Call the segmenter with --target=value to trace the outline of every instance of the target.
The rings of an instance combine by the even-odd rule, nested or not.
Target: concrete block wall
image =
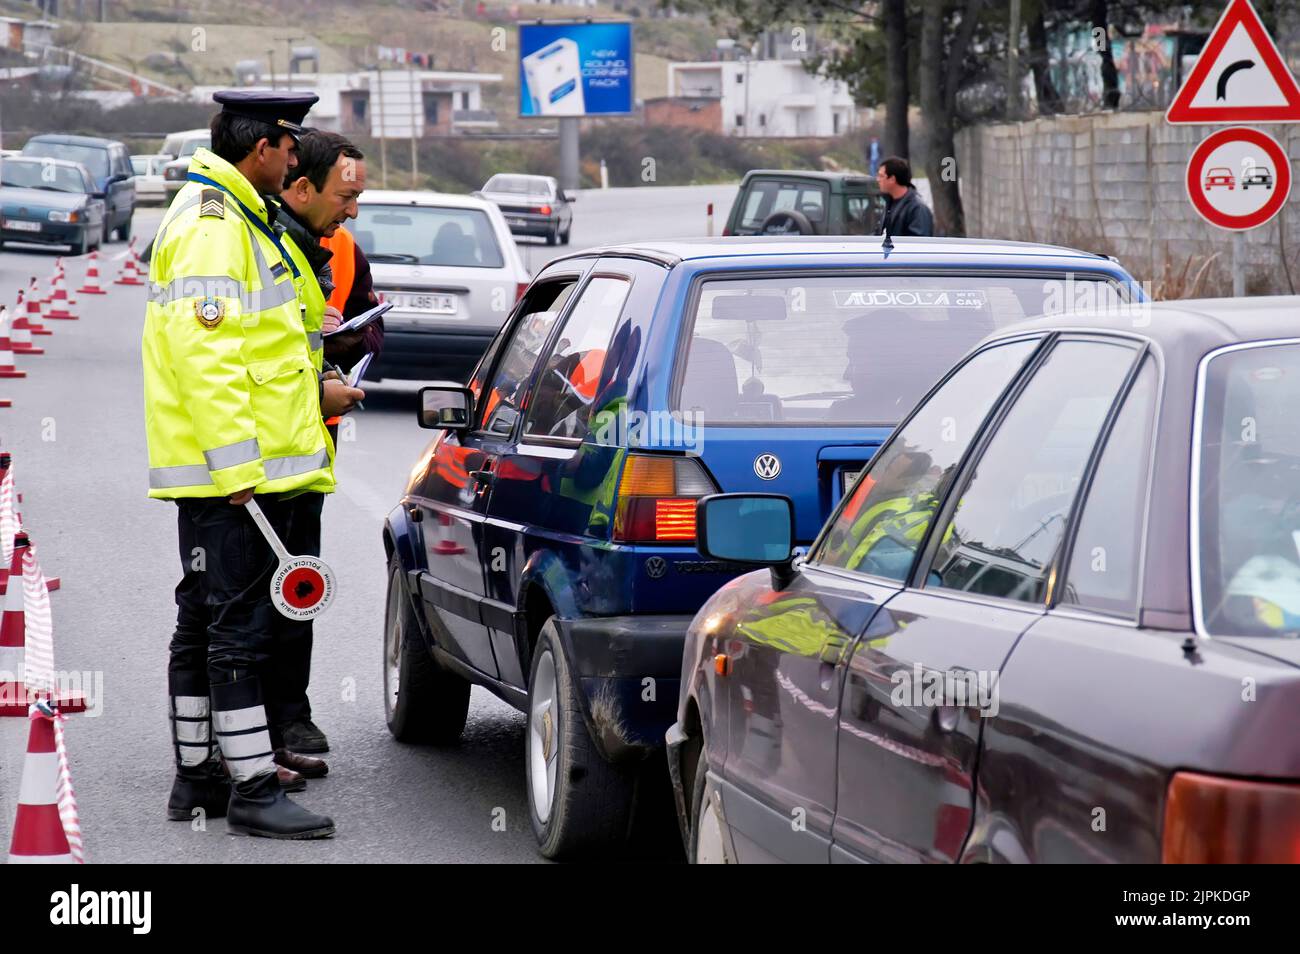
[[[1171,268],[1176,274],[1189,262],[1193,274],[1214,254],[1202,292],[1211,295],[1232,293],[1232,233],[1207,224],[1190,205],[1184,185],[1186,163],[1196,145],[1218,126],[1169,126],[1160,113],[1119,113],[1043,118],[1026,122],[966,127],[957,136],[958,167],[969,236],[1062,244],[1116,256],[1135,276],[1156,286]],[[1300,125],[1260,126],[1280,142],[1290,158],[1294,185],[1289,203],[1271,222],[1246,234],[1244,266],[1248,294],[1289,294],[1300,292]]]

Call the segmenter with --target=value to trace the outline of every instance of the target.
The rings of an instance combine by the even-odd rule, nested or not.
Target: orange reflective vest
[[[356,265],[355,238],[340,224],[333,236],[320,238],[321,245],[333,252],[330,264],[334,286],[327,303],[343,313],[345,304],[350,296],[355,279]]]

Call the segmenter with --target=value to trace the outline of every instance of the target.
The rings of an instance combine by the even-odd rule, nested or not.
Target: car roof
[[[848,179],[860,179],[866,182],[874,181],[869,175],[863,172],[845,171],[770,169],[756,169],[746,172],[745,179],[761,176],[782,177],[796,177],[814,179],[830,182],[838,182]]]
[[[757,256],[811,256],[842,257],[859,254],[868,255],[882,263],[904,266],[937,257],[970,255],[1005,257],[1008,265],[1031,264],[1034,257],[1075,258],[1091,263],[1113,260],[1101,255],[1063,247],[1024,242],[961,238],[892,238],[893,248],[887,251],[880,236],[801,236],[795,237],[752,235],[715,238],[687,238],[640,243],[600,246],[565,255],[563,259],[595,255],[644,258],[671,266],[687,261]]]
[[[1084,310],[1028,319],[1005,326],[990,338],[1001,338],[1027,331],[1061,330],[1116,331],[1139,335],[1161,345],[1199,345],[1202,353],[1226,343],[1300,337],[1296,317],[1300,312],[1300,296],[1256,296],[1245,298],[1191,299],[1137,304],[1130,309]]]
[[[361,205],[377,205],[381,204],[394,205],[436,206],[481,209],[496,208],[493,204],[480,198],[458,194],[405,190],[367,190],[358,198]]]
[[[116,145],[123,145],[120,141],[106,138],[66,134],[41,134],[30,138],[27,142],[44,142],[73,145],[96,146],[107,148]]]

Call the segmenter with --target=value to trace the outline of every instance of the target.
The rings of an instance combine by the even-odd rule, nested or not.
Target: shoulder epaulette
[[[204,188],[201,193],[199,212],[199,217],[206,217],[225,218],[225,198],[221,190],[214,188]]]

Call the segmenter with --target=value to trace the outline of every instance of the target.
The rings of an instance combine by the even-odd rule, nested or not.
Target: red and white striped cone
[[[26,686],[26,653],[25,596],[22,581],[22,558],[28,542],[26,535],[20,531],[15,535],[12,557],[8,564],[8,574],[15,584],[7,587],[0,619],[0,717],[15,718],[26,716],[30,702]],[[12,750],[12,744],[5,744],[5,750]],[[8,727],[7,721],[0,724]]]
[[[14,308],[14,318],[12,327],[16,335],[20,328],[25,333],[29,342],[36,331],[28,317],[28,307],[24,296],[24,292],[21,288],[18,292],[18,298]],[[43,353],[43,349],[37,349],[33,344],[34,353]]]
[[[62,714],[44,700],[31,706],[29,719],[30,729],[8,862],[12,864],[75,864],[84,862],[80,829],[62,732]]]
[[[89,261],[84,283],[77,291],[81,293],[103,295],[107,293],[100,283],[100,278],[98,264],[98,250],[90,252]]]
[[[53,290],[49,308],[44,315],[48,319],[71,320],[77,320],[79,316],[72,310],[73,302],[68,295],[63,273],[61,269],[55,273],[53,281]]]
[[[37,277],[33,276],[26,298],[26,321],[33,335],[52,335],[53,331],[42,324],[42,306]]]
[[[11,332],[11,341],[15,354],[41,355],[45,353],[44,349],[33,345],[31,332],[27,325],[24,315],[20,313],[18,318],[11,321],[7,309],[0,304],[0,324],[7,324]]]
[[[439,513],[439,527],[444,529],[438,530],[439,538],[433,547],[433,552],[442,555],[456,555],[465,553],[465,548],[452,537],[449,530],[445,529],[452,526],[452,519],[449,514]]]
[[[17,528],[13,508],[13,480],[10,470],[12,466],[12,455],[7,452],[0,452],[0,554],[12,543],[6,545],[3,541],[10,541]],[[0,597],[7,593],[7,583],[9,572],[9,561],[0,560]],[[0,671],[5,667],[0,662]]]
[[[0,323],[0,378],[21,378],[26,377],[26,372],[16,368],[13,348],[7,323]]]
[[[138,260],[135,249],[135,241],[133,237],[129,244],[122,272],[115,281],[115,284],[124,285],[144,285],[145,283],[140,274]]]

